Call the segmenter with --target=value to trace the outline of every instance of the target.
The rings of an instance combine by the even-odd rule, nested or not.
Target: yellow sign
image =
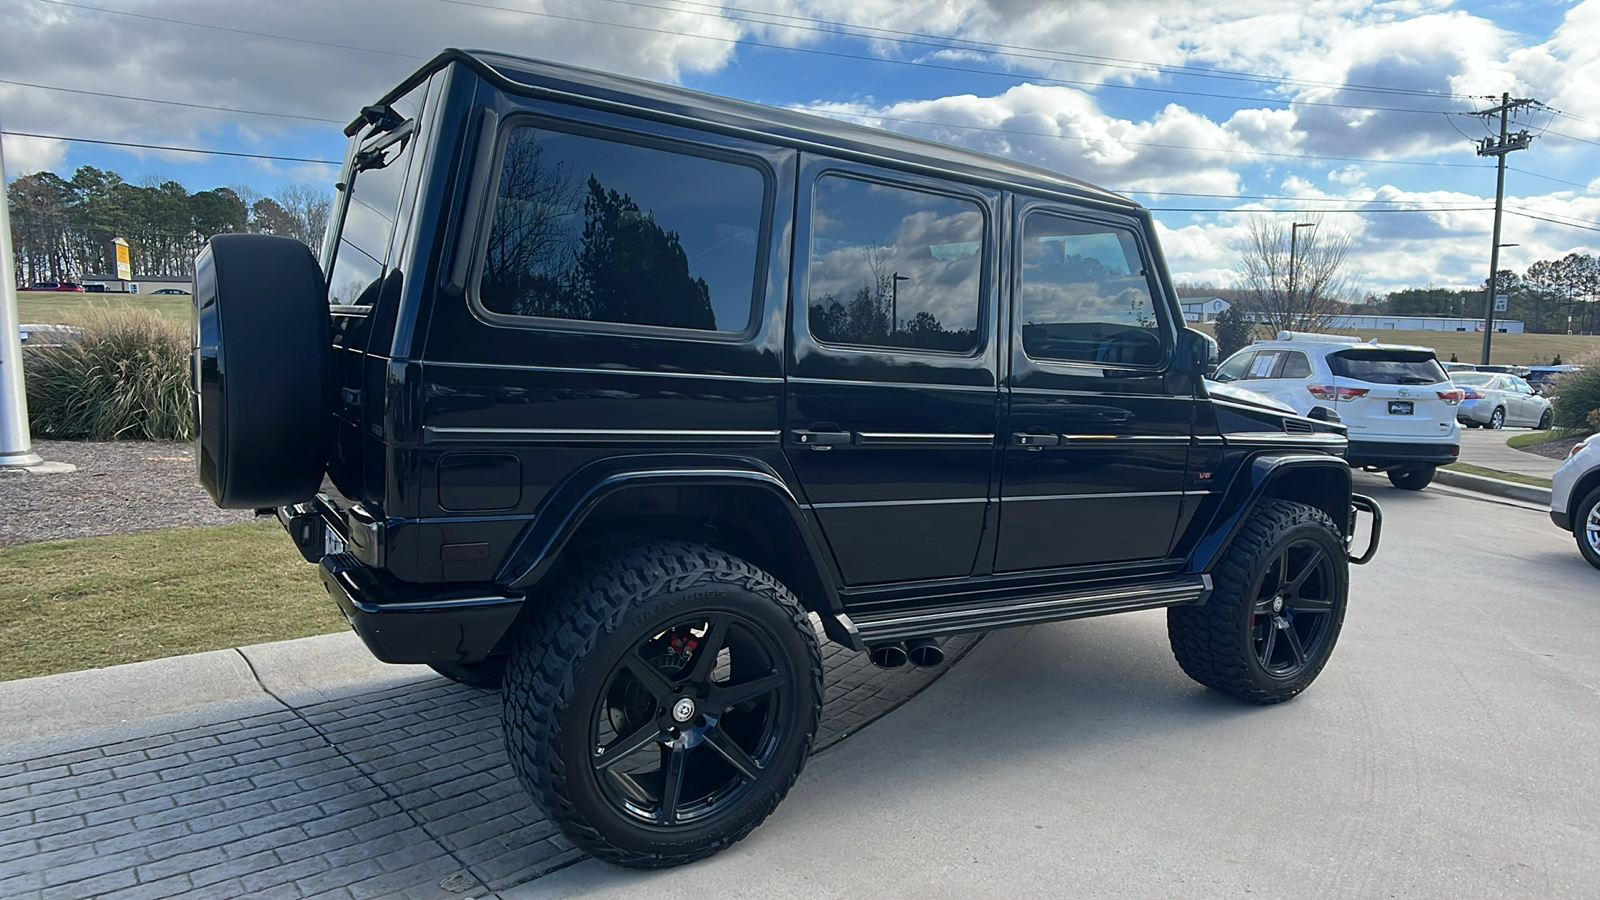
[[[129,245],[127,241],[121,238],[116,238],[114,242],[116,257],[116,278],[126,281],[131,280],[132,276]]]

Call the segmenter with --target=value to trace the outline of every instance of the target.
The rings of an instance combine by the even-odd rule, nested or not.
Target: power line
[[[1146,207],[1150,212],[1236,214],[1329,213],[1389,214],[1394,213],[1426,213],[1493,210],[1492,206],[1445,208],[1368,209],[1363,208],[1349,209],[1305,208],[1299,209],[1277,208],[1202,208],[1157,207]]]
[[[1589,189],[1589,184],[1570,181],[1539,173],[1508,166],[1508,171],[1510,171],[1529,176],[1586,189]]]
[[[3,136],[56,140],[72,143],[81,143],[205,155],[341,166],[343,161],[281,156],[275,155],[157,145],[131,142],[91,139],[23,132],[6,131],[0,132]]]
[[[693,34],[653,27],[595,20],[538,11],[503,7],[471,0],[434,0],[439,3],[549,19],[618,28],[656,34],[691,38],[743,46],[751,46],[788,52],[893,65],[1018,79],[1017,73],[985,69],[937,64],[924,61],[898,60],[807,48],[791,47],[749,39]],[[1441,115],[1452,111],[1345,104],[1317,101],[1292,101],[1132,85],[1124,85],[1032,75],[1030,81],[1103,89],[1153,93],[1169,96],[1190,96],[1292,106],[1296,105],[1378,112],[1391,112],[1426,115]],[[41,2],[59,2],[59,0],[41,0]]]
[[[258,37],[338,49],[418,60],[425,60],[431,57],[309,39],[269,34],[242,29],[111,9],[59,0],[32,0],[34,2],[165,23],[219,31],[253,37]]]
[[[813,114],[836,118],[842,116],[864,119],[1021,136],[1033,136],[1074,141],[1085,141],[1157,148],[1246,155],[1312,161],[1355,162],[1388,165],[1467,168],[1489,168],[1481,164],[1433,162],[1368,158],[1279,153],[1246,149],[1201,147],[1129,140],[1058,134],[983,126],[946,123],[866,113],[808,110]]]
[[[343,125],[341,120],[285,113],[271,112],[140,97],[79,89],[37,84],[4,79],[0,79],[0,83],[26,88],[46,91],[61,92],[146,103],[258,116],[294,119]]]
[[[1242,71],[1157,63],[1149,61],[943,36],[929,33],[883,28],[733,6],[721,6],[689,0],[679,0],[679,6],[663,6],[631,0],[604,0],[613,4],[672,12],[684,12],[710,18],[726,18],[763,25],[856,37],[889,35],[892,42],[952,50],[976,50],[999,56],[1183,75],[1274,85],[1331,88],[1385,94],[1468,100],[1474,97],[1445,92],[1273,77]],[[768,21],[738,16],[724,16],[720,13],[742,13],[748,16],[762,16],[783,21]],[[692,6],[716,11],[700,12],[683,8]]]
[[[1523,217],[1576,228],[1600,231],[1600,223],[1583,220],[1557,213],[1535,213],[1520,207],[1507,207],[1506,211]]]

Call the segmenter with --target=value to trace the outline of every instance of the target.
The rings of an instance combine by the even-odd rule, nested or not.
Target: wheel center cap
[[[672,717],[676,722],[685,723],[693,719],[696,714],[696,705],[691,698],[685,697],[679,699],[673,706],[671,710]]]
[[[1282,611],[1284,606],[1284,601],[1282,597],[1275,597],[1272,606],[1273,613],[1278,613]]]

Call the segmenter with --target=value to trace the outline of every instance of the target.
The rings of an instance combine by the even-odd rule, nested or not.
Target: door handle
[[[1048,446],[1058,446],[1061,442],[1060,436],[1055,434],[1040,434],[1024,432],[1014,432],[1012,436],[1011,445],[1025,447],[1031,450],[1035,450]]]
[[[793,443],[810,447],[816,450],[827,450],[837,445],[846,445],[852,443],[853,433],[846,431],[817,431],[805,429],[792,429],[790,435]]]

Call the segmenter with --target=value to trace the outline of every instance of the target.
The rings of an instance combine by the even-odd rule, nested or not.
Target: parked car
[[[1528,366],[1529,372],[1524,378],[1542,397],[1553,398],[1553,386],[1565,375],[1583,369],[1582,365],[1566,364],[1568,365],[1536,366]]]
[[[1457,420],[1470,428],[1482,427],[1497,429],[1507,426],[1515,426],[1544,429],[1550,426],[1552,415],[1550,400],[1539,395],[1529,383],[1518,376],[1481,371],[1455,374],[1451,379],[1464,393],[1456,409]]]
[[[1330,658],[1347,607],[1348,566],[1371,557],[1353,544],[1359,512],[1378,528],[1377,504],[1354,493],[1342,426],[1207,393],[1208,339],[1186,328],[1150,212],[1118,194],[1009,159],[640,80],[510,56],[446,51],[355,117],[323,259],[289,237],[232,233],[213,237],[196,262],[193,378],[199,481],[223,508],[277,508],[279,519],[365,644],[383,661],[430,664],[449,678],[499,689],[508,758],[521,783],[576,845],[610,863],[653,868],[701,859],[741,839],[775,808],[798,776],[818,727],[823,672],[817,631],[883,666],[939,664],[943,636],[1123,611],[1166,609],[1169,646],[1190,678],[1253,704],[1279,703],[1307,688]]]
[[[63,292],[84,292],[85,288],[80,283],[47,281],[35,283],[28,287],[19,288],[19,291],[40,291]]]
[[[1592,436],[1574,447],[1567,459],[1552,476],[1551,519],[1557,526],[1574,534],[1580,553],[1592,565],[1600,569],[1600,436]]]
[[[190,295],[190,291],[176,288],[164,288],[150,292],[155,295]]]
[[[1345,456],[1352,466],[1386,473],[1394,486],[1417,491],[1431,482],[1438,467],[1455,462],[1459,453],[1459,432],[1454,411],[1461,395],[1437,361],[1432,348],[1364,343],[1353,337],[1281,331],[1276,340],[1259,341],[1229,357],[1212,375],[1215,381],[1237,385],[1286,403],[1301,415],[1310,415],[1320,407],[1335,413],[1349,432],[1350,444]]]
[[[1452,374],[1458,372],[1476,371],[1479,368],[1475,364],[1456,362],[1441,362],[1440,364],[1447,374]]]

